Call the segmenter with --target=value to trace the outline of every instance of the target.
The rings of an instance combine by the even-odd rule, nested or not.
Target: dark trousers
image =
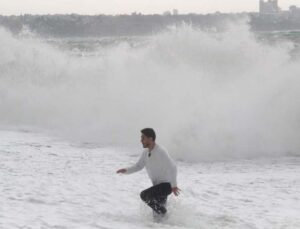
[[[140,195],[141,199],[148,205],[153,209],[153,211],[159,214],[165,214],[167,211],[165,207],[166,202],[167,200],[167,196],[171,194],[172,192],[171,184],[169,183],[163,183],[156,185],[149,188],[141,192]]]

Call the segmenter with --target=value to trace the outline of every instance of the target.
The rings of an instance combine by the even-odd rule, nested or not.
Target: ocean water
[[[53,229],[80,229],[107,228],[111,229],[126,228],[144,229],[148,228],[203,229],[241,229],[262,229],[266,228],[283,229],[298,229],[300,225],[300,201],[299,197],[300,185],[300,157],[292,157],[243,159],[223,162],[203,162],[193,163],[181,161],[177,161],[178,171],[178,185],[182,190],[180,196],[169,195],[167,207],[168,211],[168,217],[159,223],[152,219],[152,212],[139,198],[140,192],[151,185],[145,170],[131,175],[117,175],[115,170],[135,163],[139,156],[139,150],[120,147],[101,147],[90,144],[75,144],[35,132],[18,131],[0,131],[1,142],[0,147],[0,228]]]
[[[0,199],[0,228],[221,228],[300,228],[299,206],[300,180],[299,176],[300,122],[300,71],[298,45],[299,36],[294,32],[286,33],[258,34],[252,33],[246,23],[228,24],[228,29],[222,32],[204,31],[188,26],[168,29],[164,32],[148,37],[127,37],[44,39],[34,35],[26,36],[14,36],[4,29],[0,29],[0,134],[1,138],[0,153],[1,194]],[[179,166],[178,183],[183,192],[180,197],[171,196],[168,203],[169,215],[165,221],[159,224],[153,221],[150,210],[139,200],[139,192],[148,187],[150,183],[144,171],[130,176],[116,175],[116,170],[134,163],[141,152],[139,129],[149,126],[157,130],[158,143],[167,148]]]

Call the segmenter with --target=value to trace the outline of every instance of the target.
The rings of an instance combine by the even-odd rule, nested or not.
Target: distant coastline
[[[234,22],[248,18],[250,28],[255,31],[300,31],[300,15],[291,17],[276,15],[262,15],[258,13],[218,13],[212,14],[187,14],[183,15],[179,14],[173,15],[174,14],[161,15],[157,14],[153,15],[132,14],[130,15],[118,15],[114,16],[110,15],[88,15],[68,14],[64,15],[60,14],[54,15],[31,15],[27,14],[18,16],[0,16],[0,26],[7,28],[14,34],[27,33],[33,33],[43,37],[94,37],[117,36],[135,36],[150,35],[159,32],[169,26],[187,24],[206,29],[214,28],[221,31],[227,23]]]

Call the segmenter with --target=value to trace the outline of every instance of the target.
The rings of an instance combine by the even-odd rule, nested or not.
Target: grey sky
[[[211,13],[216,11],[227,12],[258,11],[258,0],[0,0],[0,14],[7,15],[15,14],[16,15],[28,13],[37,14],[73,13],[84,14],[122,14],[124,13],[129,14],[135,11],[145,14],[157,13],[161,13],[167,10],[178,9],[180,13],[187,13],[191,12],[196,13]],[[282,9],[287,9],[291,5],[298,5],[300,8],[300,0],[279,0],[279,4]]]

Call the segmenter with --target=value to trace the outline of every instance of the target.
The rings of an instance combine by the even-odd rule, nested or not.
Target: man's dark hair
[[[153,140],[154,142],[156,138],[156,136],[155,131],[151,128],[145,128],[141,130],[141,133],[145,135],[146,137],[150,138],[150,136]]]

